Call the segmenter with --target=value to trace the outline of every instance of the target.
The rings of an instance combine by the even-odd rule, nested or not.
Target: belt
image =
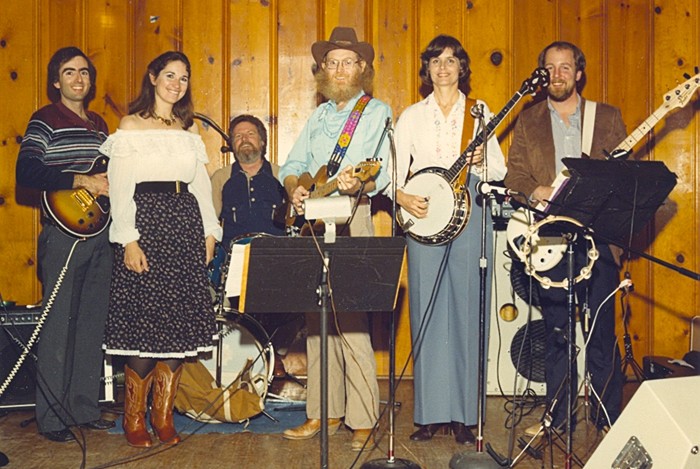
[[[144,193],[151,193],[155,192],[162,193],[166,192],[175,193],[187,192],[188,184],[180,181],[158,181],[154,182],[143,182],[136,184],[135,193],[141,194]]]

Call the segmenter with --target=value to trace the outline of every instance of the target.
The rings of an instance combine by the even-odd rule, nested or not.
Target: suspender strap
[[[585,102],[583,127],[582,132],[581,149],[582,153],[589,157],[591,152],[593,134],[596,110],[596,102],[594,101],[586,100]]]
[[[369,102],[373,98],[369,95],[365,94],[358,100],[350,114],[340,135],[332,155],[327,166],[327,176],[331,177],[339,170],[341,161],[344,157],[363,112]]]

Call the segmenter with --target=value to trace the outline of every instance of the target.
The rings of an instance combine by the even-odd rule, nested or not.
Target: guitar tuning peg
[[[686,80],[690,79],[691,77],[688,73],[684,73],[683,76]]]
[[[696,74],[700,73],[700,67],[696,66],[695,65],[694,70]]]

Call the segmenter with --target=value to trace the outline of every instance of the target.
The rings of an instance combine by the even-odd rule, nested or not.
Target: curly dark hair
[[[90,78],[90,89],[84,100],[84,106],[87,106],[90,101],[96,96],[96,84],[97,72],[95,66],[87,55],[80,49],[74,46],[70,46],[59,49],[55,52],[49,61],[47,73],[47,94],[51,102],[55,103],[59,101],[61,97],[60,90],[53,86],[59,82],[59,74],[61,66],[76,57],[83,57],[86,61],[88,65],[88,71]]]
[[[455,57],[459,59],[460,65],[459,84],[464,85],[467,83],[471,72],[470,67],[470,59],[466,51],[458,40],[452,36],[444,35],[439,35],[430,42],[421,54],[421,66],[419,74],[422,81],[425,85],[432,86],[432,81],[430,77],[429,67],[429,63],[431,59],[439,56],[448,48],[452,50]]]
[[[129,114],[137,114],[144,118],[148,118],[155,117],[155,87],[151,82],[150,76],[157,77],[162,70],[170,63],[176,61],[180,61],[184,63],[188,74],[191,74],[191,66],[188,58],[184,53],[177,51],[169,51],[160,55],[150,62],[143,77],[139,96],[129,104]],[[173,115],[180,119],[183,123],[183,128],[187,129],[193,125],[194,111],[194,107],[192,99],[191,82],[191,77],[185,94],[173,107]]]

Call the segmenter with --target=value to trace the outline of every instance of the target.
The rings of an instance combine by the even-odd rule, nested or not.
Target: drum
[[[247,315],[235,313],[228,315],[219,321],[219,343],[213,350],[211,358],[200,360],[216,379],[217,357],[219,347],[221,347],[221,386],[226,387],[238,377],[244,370],[249,359],[252,363],[250,374],[259,396],[266,398],[267,390],[273,379],[275,354],[273,347],[265,330],[255,319]]]
[[[215,250],[214,257],[208,266],[208,273],[211,287],[216,293],[220,300],[224,297],[237,297],[240,293],[240,284],[243,273],[243,258],[241,254],[245,246],[250,243],[253,239],[261,237],[273,236],[265,233],[250,233],[239,236],[233,239],[228,247],[225,247],[223,243],[217,243]],[[236,310],[236,304],[231,304],[232,308]]]

